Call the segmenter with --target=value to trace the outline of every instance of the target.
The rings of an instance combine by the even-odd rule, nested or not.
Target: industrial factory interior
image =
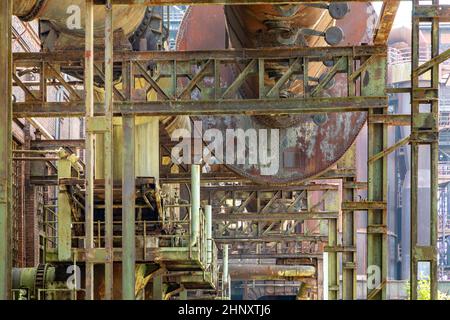
[[[224,301],[237,300],[344,300],[450,300],[450,1],[434,0],[364,1],[214,0],[0,0],[0,300],[138,300]]]

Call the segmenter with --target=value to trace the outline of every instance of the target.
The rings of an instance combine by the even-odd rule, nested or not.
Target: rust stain
[[[294,184],[316,176],[331,167],[341,158],[354,142],[366,120],[366,114],[361,112],[345,113],[328,113],[324,123],[317,124],[311,115],[300,115],[275,117],[267,116],[253,116],[250,112],[245,116],[215,116],[195,117],[202,120],[204,130],[212,128],[218,129],[225,133],[226,129],[280,129],[280,169],[277,175],[269,176],[262,175],[260,167],[253,165],[226,165],[233,171],[258,183],[268,183],[276,185]],[[264,21],[269,16],[274,19],[276,13],[271,5],[233,6],[226,7],[213,5],[205,7],[192,6],[188,10],[181,25],[177,40],[177,50],[206,50],[223,49],[231,46],[250,48],[266,45],[260,35],[265,26]],[[356,45],[369,42],[376,20],[373,8],[367,3],[351,3],[351,14],[336,24],[344,30],[345,36],[342,45]],[[337,75],[335,85],[324,92],[324,97],[344,96],[348,93],[345,75]],[[299,11],[293,23],[299,25],[311,24],[312,17],[317,18],[319,9]],[[250,77],[239,94],[252,98],[256,95],[258,84],[255,78]],[[221,69],[221,85],[225,86],[231,83],[237,71],[236,66]],[[299,90],[299,84],[295,82],[291,90]],[[225,33],[232,28],[234,30],[232,35]],[[316,44],[321,44],[320,40],[316,39]],[[320,73],[322,69],[318,68],[316,72]],[[240,21],[245,21],[244,26]]]

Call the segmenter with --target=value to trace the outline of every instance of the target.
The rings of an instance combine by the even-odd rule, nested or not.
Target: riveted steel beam
[[[387,103],[387,97],[353,97],[317,98],[272,100],[268,99],[264,100],[251,99],[247,100],[199,101],[190,100],[169,102],[161,101],[135,102],[114,102],[114,117],[123,114],[132,114],[138,116],[163,116],[186,115],[224,115],[228,114],[261,115],[305,114],[316,113],[366,111],[372,109],[383,108]],[[61,103],[57,102],[25,102],[14,104],[14,118],[33,117],[79,117],[83,115],[84,103],[80,102]],[[104,115],[102,104],[95,104],[95,115]]]

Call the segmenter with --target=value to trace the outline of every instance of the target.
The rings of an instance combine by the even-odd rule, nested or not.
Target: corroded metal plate
[[[257,165],[249,165],[227,164],[229,169],[258,183],[283,184],[295,184],[307,179],[316,177],[334,165],[352,145],[364,124],[366,120],[366,113],[358,112],[351,113],[328,113],[326,118],[319,121],[311,115],[296,115],[294,120],[288,116],[284,119],[279,117],[270,119],[270,118],[259,119],[253,116],[213,116],[197,117],[203,122],[203,130],[210,128],[218,129],[225,133],[226,129],[278,129],[280,134],[279,149],[279,171],[273,175],[266,175],[261,172],[261,168]],[[223,6],[191,6],[187,12],[181,25],[177,40],[177,50],[206,50],[223,49],[227,47],[227,35],[226,20]],[[370,5],[363,3],[351,3],[351,14],[336,24],[343,29],[346,36],[341,45],[356,45],[369,42],[376,23],[376,17],[373,9]],[[330,96],[342,96],[346,89],[346,82],[338,79],[336,85],[326,93]],[[232,81],[233,70],[226,70],[222,77],[222,86],[229,85]],[[285,121],[292,121],[292,126],[282,126]]]

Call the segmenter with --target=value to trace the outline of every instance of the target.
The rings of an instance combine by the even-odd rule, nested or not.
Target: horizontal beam
[[[377,55],[385,55],[387,48],[383,45],[376,46],[332,47],[282,47],[251,49],[202,50],[190,51],[144,51],[140,52],[128,51],[118,51],[114,52],[114,59],[115,63],[125,61],[170,61],[175,60],[180,61],[217,59],[221,60],[250,59],[289,59],[301,57],[308,57],[312,61],[315,59],[346,56],[359,57]],[[84,61],[84,51],[76,50],[70,50],[62,52],[15,52],[13,55],[15,65],[18,66],[25,64],[33,64],[41,62],[48,62],[52,64],[72,64],[78,62]],[[94,59],[99,62],[104,62],[104,57],[100,50],[94,54]]]
[[[85,140],[83,139],[61,139],[59,140],[32,140],[31,143],[31,148],[34,149],[45,149],[54,148],[65,147],[77,149],[84,149],[85,147]]]
[[[318,254],[310,253],[312,254],[302,253],[287,254],[277,253],[266,253],[256,254],[244,253],[242,254],[231,254],[229,255],[229,259],[303,259],[322,259],[323,255],[322,253],[316,253]],[[221,258],[221,255],[219,255],[219,258]]]
[[[223,5],[240,4],[242,5],[249,4],[296,4],[300,1],[290,0],[112,0],[112,3],[116,5],[132,5],[149,6],[172,5],[217,5],[221,4]],[[104,5],[106,0],[94,0],[94,4],[99,5]],[[322,2],[324,1],[312,0],[303,0],[300,2],[307,3],[313,3]],[[331,0],[330,2],[348,2],[348,0]],[[351,0],[357,2],[369,2],[366,0]]]
[[[316,220],[338,219],[339,212],[296,212],[294,213],[274,213],[262,214],[254,213],[232,214],[217,214],[213,215],[213,221],[241,222],[247,221],[248,222],[268,222],[291,221]]]
[[[399,114],[391,115],[393,114],[379,115],[375,115],[371,114],[368,120],[369,122],[370,123],[385,124],[389,126],[410,126],[411,124],[411,115],[407,114]]]
[[[363,201],[355,202],[351,201],[347,201],[342,203],[341,209],[345,211],[357,211],[378,210],[386,210],[387,206],[386,202],[376,201]]]
[[[450,20],[450,5],[417,5],[413,11],[413,18],[419,19],[423,21],[426,20],[430,21],[431,19],[435,18],[439,18],[440,22],[449,22]]]
[[[311,184],[292,186],[269,187],[265,185],[230,185],[208,186],[202,186],[202,192],[232,191],[240,193],[245,192],[252,192],[256,191],[263,192],[270,192],[285,191],[287,192],[302,191],[306,190],[311,191],[337,190],[338,190],[338,185],[330,184],[319,184],[311,183]]]
[[[265,243],[273,242],[306,241],[327,241],[328,237],[327,236],[313,235],[308,236],[304,235],[286,235],[280,234],[278,235],[270,235],[255,237],[250,236],[246,237],[231,236],[227,237],[221,236],[214,236],[214,241],[218,243],[237,243],[256,242]]]
[[[333,98],[311,98],[289,99],[263,99],[199,101],[191,100],[167,101],[129,102],[115,102],[114,107],[114,116],[120,116],[126,114],[132,114],[140,116],[145,116],[206,115],[225,115],[229,114],[254,115],[273,115],[319,113],[368,111],[369,109],[386,108],[388,101],[388,97],[335,97]],[[25,102],[15,103],[13,108],[15,118],[34,117],[82,117],[85,113],[85,106],[83,101],[77,102]],[[95,115],[104,115],[104,105],[98,102],[95,106]]]

